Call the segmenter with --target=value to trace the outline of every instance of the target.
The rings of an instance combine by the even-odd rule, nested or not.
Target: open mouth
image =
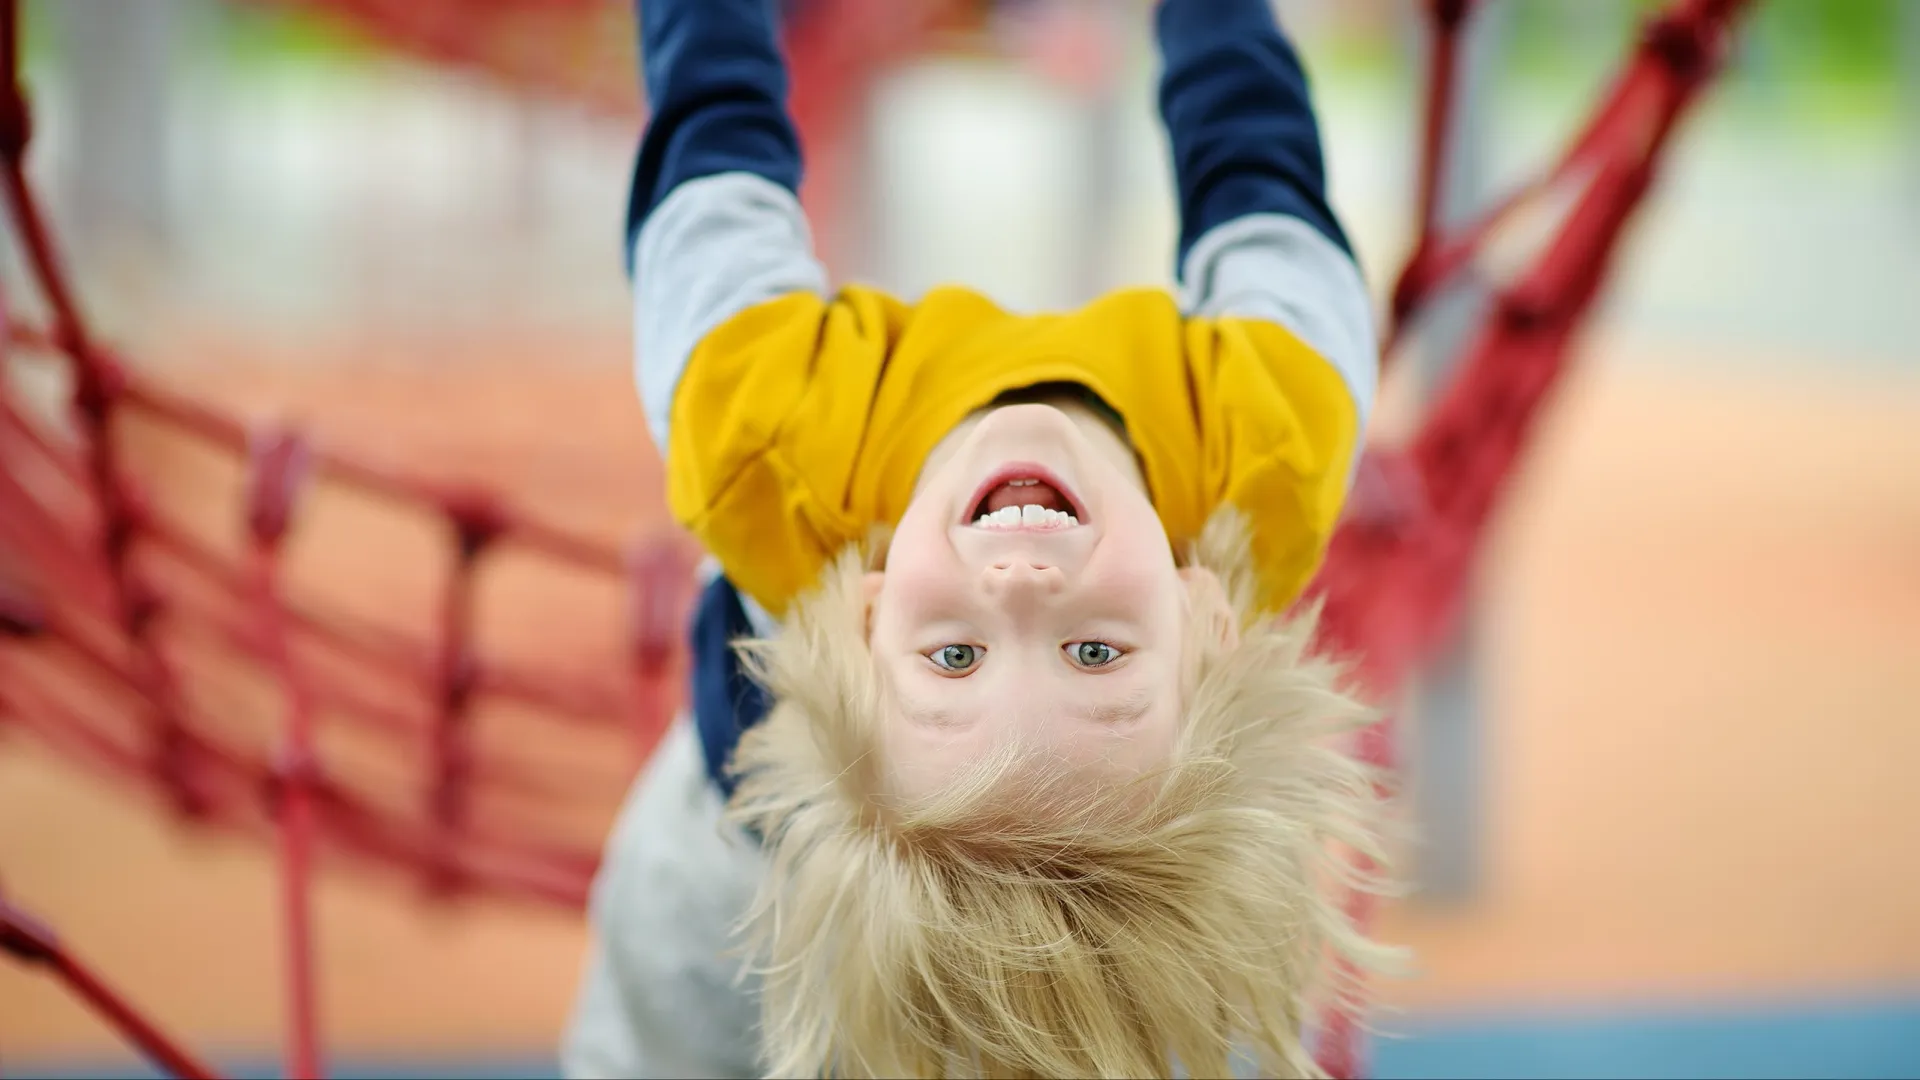
[[[976,494],[967,521],[970,526],[990,530],[1048,531],[1080,526],[1085,518],[1084,511],[1065,486],[1048,471],[1032,465],[1009,465],[995,473]]]

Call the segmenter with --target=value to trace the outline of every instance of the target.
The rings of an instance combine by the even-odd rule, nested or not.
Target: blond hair
[[[769,870],[743,926],[762,981],[762,1051],[771,1075],[861,1077],[1128,1077],[1229,1075],[1236,1054],[1251,1054],[1265,1075],[1319,1076],[1302,1036],[1314,1010],[1353,992],[1336,961],[1378,968],[1393,954],[1365,939],[1341,913],[1342,890],[1385,891],[1379,874],[1354,872],[1339,847],[1384,864],[1375,776],[1343,750],[1354,730],[1377,717],[1345,688],[1344,668],[1310,651],[1318,609],[1277,620],[1256,609],[1243,523],[1230,512],[1211,521],[1192,558],[1220,578],[1242,630],[1234,646],[1202,628],[1191,631],[1183,726],[1172,762],[1153,776],[1103,786],[1031,780],[1012,754],[995,755],[933,798],[907,805],[887,794],[876,749],[886,696],[867,647],[860,553],[848,552],[772,638],[742,644],[743,656],[777,702],[766,719],[743,737],[732,766],[741,779],[729,815],[765,840]]]

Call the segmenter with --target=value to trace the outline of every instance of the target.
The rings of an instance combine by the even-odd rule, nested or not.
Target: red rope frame
[[[286,930],[289,1075],[320,1076],[309,900],[313,856],[323,848],[420,870],[436,891],[478,890],[580,906],[598,853],[561,850],[472,819],[476,786],[565,800],[564,789],[473,754],[469,718],[479,695],[540,705],[576,722],[627,726],[642,758],[653,749],[676,704],[693,553],[678,535],[643,538],[624,553],[538,521],[481,493],[428,484],[286,431],[255,430],[141,379],[93,338],[23,170],[31,122],[17,67],[17,0],[0,0],[0,186],[51,319],[43,331],[0,316],[6,349],[58,353],[72,371],[78,455],[51,440],[11,395],[0,392],[0,718],[66,752],[155,785],[179,812],[199,821],[277,829]],[[1474,550],[1676,125],[1723,59],[1730,31],[1749,0],[1677,0],[1653,20],[1599,108],[1557,163],[1463,229],[1443,233],[1434,216],[1460,38],[1472,0],[1428,0],[1432,51],[1419,187],[1420,238],[1396,287],[1386,338],[1389,356],[1432,295],[1472,260],[1492,230],[1544,190],[1584,182],[1572,208],[1532,267],[1504,287],[1453,383],[1407,445],[1367,456],[1352,505],[1313,593],[1326,600],[1326,647],[1355,657],[1368,687],[1384,699],[1438,642],[1456,613]],[[437,507],[456,555],[431,646],[290,607],[278,588],[279,553],[303,491],[323,477],[402,504]],[[604,687],[485,663],[472,649],[472,587],[487,556],[507,544],[629,583],[633,666],[624,683]],[[945,7],[870,0],[828,0],[794,29],[796,112],[811,138],[845,120],[878,69],[936,33]],[[145,501],[117,455],[118,421],[136,415],[247,461],[246,567],[236,570]],[[160,617],[197,621],[218,643],[267,665],[283,690],[282,740],[272,761],[252,761],[219,748],[197,729],[153,630]],[[396,819],[326,772],[314,749],[315,722],[324,709],[392,738],[423,734],[434,748],[434,779],[419,821]],[[215,1075],[157,1031],[24,913],[0,901],[0,949],[49,969],[163,1068],[183,1077]],[[471,64],[479,53],[464,33],[481,20],[440,18],[425,4],[324,0],[433,58]],[[322,642],[368,670],[437,688],[434,715],[417,719],[337,680],[317,680],[295,657],[294,638]],[[122,689],[148,720],[144,748],[120,746],[88,712],[61,698],[54,671]],[[1365,1066],[1357,1018],[1336,1010],[1322,1028],[1321,1061],[1334,1076],[1359,1076]],[[157,554],[225,600],[208,606],[160,589],[134,548]],[[554,90],[553,68],[487,57],[493,72],[528,88]],[[1394,767],[1394,728],[1386,722],[1363,734],[1361,753],[1384,770]],[[78,508],[45,497],[29,480],[34,469],[89,498]],[[831,182],[810,196],[810,210],[825,214]],[[1364,926],[1373,907],[1357,896],[1351,910]]]
[[[46,967],[142,1053],[160,1067],[183,1080],[215,1080],[219,1075],[167,1038],[62,945],[52,931],[0,898],[0,950],[23,962]]]

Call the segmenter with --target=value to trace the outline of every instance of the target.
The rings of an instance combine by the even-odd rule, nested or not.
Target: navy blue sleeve
[[[1351,246],[1326,200],[1323,154],[1307,81],[1296,52],[1276,22],[1268,0],[1158,0],[1155,27],[1163,65],[1158,102],[1170,142],[1179,207],[1180,230],[1176,272],[1198,240],[1215,227],[1251,214],[1281,214],[1301,219],[1351,257]]]
[[[704,589],[697,604],[690,636],[690,703],[709,778],[725,798],[731,798],[737,781],[729,769],[731,758],[743,734],[765,718],[773,705],[770,694],[748,674],[733,644],[755,633],[736,588],[723,576],[716,576]]]
[[[631,259],[633,240],[655,208],[681,183],[721,173],[748,171],[797,194],[803,165],[798,134],[787,107],[789,78],[779,41],[782,0],[635,0],[643,78],[650,114],[637,157],[627,214],[625,248]]]

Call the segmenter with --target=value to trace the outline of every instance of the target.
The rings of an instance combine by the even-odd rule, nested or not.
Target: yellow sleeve
[[[1200,419],[1204,462],[1202,473],[1214,505],[1232,504],[1247,515],[1253,533],[1254,555],[1268,605],[1277,609],[1294,602],[1318,569],[1345,502],[1362,432],[1356,402],[1337,368],[1289,331],[1273,322],[1239,318],[1195,319],[1188,320],[1188,357]]]
[[[746,309],[709,333],[695,349],[673,398],[666,463],[667,499],[674,518],[696,536],[737,587],[778,616],[795,594],[811,585],[825,564],[847,544],[864,539],[870,524],[848,512],[848,487],[869,420],[871,402],[908,314],[904,304],[877,291],[849,288],[830,299],[799,292]]]

